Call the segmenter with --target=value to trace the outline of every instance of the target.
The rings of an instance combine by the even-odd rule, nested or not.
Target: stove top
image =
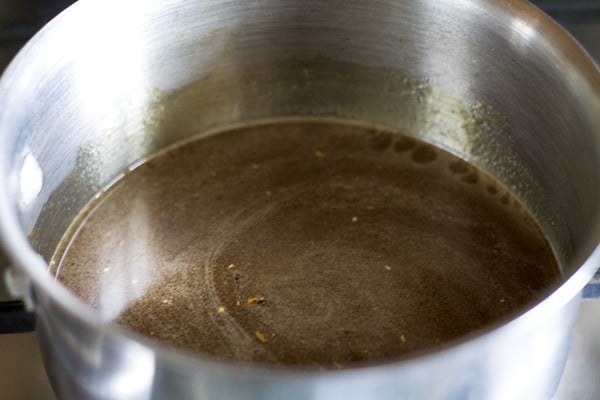
[[[600,271],[583,292],[584,299],[574,333],[567,365],[560,384],[553,400],[600,400],[600,317]],[[45,373],[34,333],[0,335],[0,398],[12,400],[56,400]],[[16,53],[30,37],[55,15],[74,1],[72,0],[0,0],[0,71],[2,71]],[[584,47],[600,66],[600,0],[538,0],[533,1],[567,29]],[[9,299],[4,287],[0,281],[0,302]],[[0,250],[0,276],[3,276],[2,266],[9,264]]]

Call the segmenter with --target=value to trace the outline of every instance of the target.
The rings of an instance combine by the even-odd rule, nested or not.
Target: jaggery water
[[[221,359],[326,369],[391,360],[440,346],[496,322],[533,301],[559,279],[559,269],[550,246],[530,213],[503,185],[475,167],[442,150],[403,135],[363,125],[328,121],[283,121],[240,127],[205,136],[156,155],[123,177],[89,203],[65,235],[52,261],[58,279],[104,318],[175,346]]]

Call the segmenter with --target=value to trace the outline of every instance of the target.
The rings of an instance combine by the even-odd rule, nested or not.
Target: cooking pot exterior
[[[373,1],[308,1],[82,0],[55,19],[27,45],[0,81],[0,235],[14,266],[12,287],[38,315],[38,332],[47,370],[59,398],[114,399],[206,398],[211,399],[550,399],[563,368],[581,290],[600,262],[600,74],[581,48],[552,21],[526,2],[481,0]],[[564,280],[549,290],[545,297],[504,321],[437,350],[393,363],[320,373],[230,364],[169,348],[134,333],[111,326],[57,283],[49,273],[47,263],[64,231],[88,200],[132,165],[163,148],[208,130],[266,119],[307,117],[362,121],[416,136],[469,160],[506,183],[533,212],[550,241],[563,270]]]
[[[311,399],[327,400],[336,399],[433,399],[437,400],[498,399],[550,399],[559,381],[567,355],[569,336],[580,300],[575,298],[544,321],[528,327],[506,326],[493,333],[434,354],[406,362],[330,373],[291,373],[264,370],[251,366],[230,370],[215,362],[186,362],[117,334],[84,324],[76,317],[69,316],[50,300],[41,307],[43,314],[38,316],[38,331],[47,372],[59,399],[246,399],[259,400],[282,399],[300,400]]]

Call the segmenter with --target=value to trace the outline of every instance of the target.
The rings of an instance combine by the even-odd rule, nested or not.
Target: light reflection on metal
[[[20,172],[19,180],[20,192],[20,204],[21,208],[27,207],[37,197],[41,190],[43,185],[43,173],[36,159],[31,153],[27,153],[24,159]]]

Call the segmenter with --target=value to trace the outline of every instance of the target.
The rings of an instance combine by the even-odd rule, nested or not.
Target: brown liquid
[[[401,135],[350,124],[319,122],[281,122],[231,130],[191,142],[153,158],[116,183],[85,209],[66,235],[54,258],[59,280],[110,320],[174,345],[226,359],[330,368],[391,359],[451,341],[497,320],[529,302],[558,279],[559,269],[547,242],[530,215],[502,185],[470,165],[441,150]]]

